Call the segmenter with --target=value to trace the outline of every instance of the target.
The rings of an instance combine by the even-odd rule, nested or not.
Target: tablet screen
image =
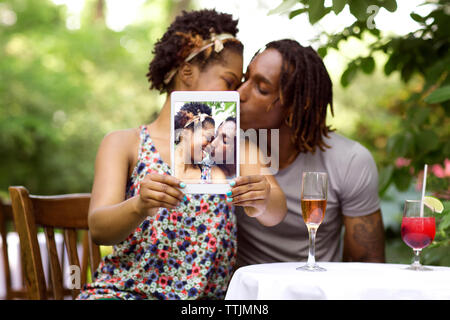
[[[229,181],[238,176],[238,147],[239,135],[238,102],[235,98],[231,99],[221,92],[216,95],[210,92],[207,96],[198,97],[197,93],[193,92],[172,102],[172,122],[173,134],[172,139],[173,169],[174,175],[188,185],[186,192],[195,193],[225,193],[229,188]]]

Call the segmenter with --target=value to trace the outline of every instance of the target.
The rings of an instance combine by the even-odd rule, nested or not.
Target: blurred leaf
[[[401,77],[404,82],[408,82],[411,78],[414,72],[414,69],[408,65],[401,69]]]
[[[348,68],[343,72],[340,82],[343,87],[344,87],[348,86],[351,81],[353,80],[356,75],[357,71],[357,68],[355,64],[350,64],[346,67]]]
[[[414,13],[411,13],[410,15],[413,20],[419,23],[423,23],[425,22],[425,18],[424,18],[418,14]]]
[[[396,0],[385,0],[381,2],[380,5],[385,8],[389,11],[391,12],[395,12],[397,9],[397,4]]]
[[[285,13],[290,10],[293,6],[294,6],[299,2],[296,0],[283,0],[282,3],[275,8],[269,11],[268,14],[268,15],[281,14]]]
[[[439,145],[439,138],[435,132],[433,130],[429,129],[430,130],[424,130],[417,133],[416,138],[416,151],[423,154],[436,149]]]
[[[443,154],[448,155],[450,154],[450,139],[448,140],[444,143],[444,146],[442,152]]]
[[[336,15],[340,13],[344,8],[347,3],[347,1],[345,0],[333,0],[332,10],[333,10]]]
[[[366,1],[367,0],[349,0],[348,3],[350,10],[351,14],[360,21],[365,21],[368,17],[366,10],[367,10],[368,5]]]
[[[411,175],[406,168],[402,168],[400,169],[394,170],[393,176],[392,177],[395,185],[399,191],[404,191],[408,190],[409,187],[412,180],[412,176]]]
[[[396,70],[397,66],[397,57],[395,56],[390,56],[384,67],[384,72],[386,75],[390,75],[392,72]]]
[[[407,123],[419,127],[424,124],[431,112],[430,108],[425,107],[415,106],[416,107],[412,107],[407,110]]]
[[[424,75],[427,83],[431,85],[433,85],[438,82],[441,77],[447,72],[447,74],[450,70],[450,54],[446,56],[448,57],[443,57],[434,61],[431,63],[427,64],[428,68],[425,71]],[[450,81],[450,77],[447,77],[447,80],[442,83],[443,86],[449,83],[448,81]]]
[[[302,8],[300,9],[295,10],[291,12],[290,11],[289,18],[290,19],[291,19],[298,15],[309,11],[308,10],[307,8]]]
[[[427,96],[424,100],[426,102],[431,104],[444,102],[445,101],[450,100],[450,84],[446,86],[442,87],[435,90]]]
[[[323,58],[327,55],[327,47],[319,47],[317,51],[319,55]]]
[[[394,158],[401,157],[405,157],[413,150],[414,144],[414,138],[412,132],[401,132],[396,134],[389,138],[387,144],[386,149],[389,154]]]
[[[386,191],[390,184],[392,176],[394,170],[394,166],[392,165],[388,165],[388,166],[381,168],[379,176],[379,192],[381,195]]]
[[[309,20],[311,24],[315,24],[318,21],[324,16],[331,11],[331,8],[325,8],[324,5],[324,0],[312,0],[314,1],[309,1]]]
[[[369,74],[373,72],[375,68],[375,61],[372,56],[367,56],[369,57],[366,57],[361,60],[361,69],[362,69],[364,73]]]
[[[443,215],[440,221],[439,226],[438,225],[439,230],[443,231],[448,228],[450,227],[450,214],[444,214],[443,212],[442,216]],[[447,203],[448,205],[448,200]]]

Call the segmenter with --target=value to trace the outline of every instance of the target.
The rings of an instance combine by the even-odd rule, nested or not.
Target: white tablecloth
[[[277,263],[253,265],[240,268],[233,274],[226,297],[227,300],[269,300],[328,299],[335,300],[348,299],[352,300],[409,299],[450,299],[450,268],[429,266],[433,271],[420,271],[404,270],[408,265],[398,264],[319,262],[319,265],[327,269],[327,272],[309,272],[296,270],[296,268],[305,264],[305,262],[288,262],[284,263]]]

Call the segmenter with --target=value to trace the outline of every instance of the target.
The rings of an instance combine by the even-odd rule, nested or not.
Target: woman
[[[169,136],[171,106],[170,93],[175,90],[236,90],[242,76],[242,44],[235,38],[237,21],[233,20],[231,15],[218,13],[212,9],[180,14],[155,46],[155,53],[147,75],[152,87],[168,95],[157,120],[140,128],[112,132],[105,137],[99,148],[96,161],[89,216],[89,227],[93,239],[97,244],[114,245],[113,253],[104,257],[94,276],[94,281],[86,286],[80,294],[79,299],[223,299],[234,263],[236,246],[236,230],[233,204],[244,206],[247,215],[254,217],[264,225],[274,225],[282,220],[286,212],[285,198],[273,177],[261,175],[258,167],[242,166],[242,173],[250,175],[237,178],[233,182],[231,198],[227,198],[223,195],[185,195],[182,190],[185,184],[173,176],[171,169],[168,165],[170,157],[170,140]]]

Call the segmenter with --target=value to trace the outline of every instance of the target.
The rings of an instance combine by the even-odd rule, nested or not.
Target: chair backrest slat
[[[5,281],[6,287],[6,299],[10,299],[9,295],[12,287],[11,282],[11,275],[10,271],[8,251],[7,240],[7,223],[8,219],[7,214],[7,209],[8,205],[4,203],[0,200],[0,232],[2,243],[2,256],[4,272],[4,277],[3,281]],[[12,207],[9,205],[10,209]]]
[[[45,227],[44,230],[46,238],[46,243],[49,261],[50,263],[50,271],[51,281],[53,292],[53,296],[55,300],[60,300],[64,298],[63,279],[62,271],[60,266],[58,254],[55,239],[54,233],[54,229],[50,227]]]
[[[6,289],[6,300],[17,299],[22,299],[26,298],[26,289],[24,273],[22,269],[22,264],[20,260],[15,262],[18,264],[14,270],[11,269],[8,251],[8,239],[7,234],[10,232],[15,232],[16,230],[14,225],[14,221],[11,203],[0,200],[0,231],[2,242],[3,275],[3,280],[5,281]],[[17,288],[12,288],[12,275],[11,271],[15,272],[21,279],[21,286]],[[7,228],[11,225],[12,229]],[[19,249],[19,257],[20,255],[20,247]]]
[[[29,299],[33,299],[41,300],[47,298],[46,291],[46,286],[39,245],[37,241],[37,234],[35,220],[32,211],[32,204],[28,196],[28,191],[24,188],[17,187],[19,188],[10,188],[10,194],[15,225],[20,238],[21,254],[21,259],[23,266],[26,286],[28,289],[28,295]]]
[[[100,249],[92,242],[88,228],[88,214],[90,198],[90,194],[72,194],[53,196],[42,196],[30,195],[27,189],[23,187],[9,187],[14,217],[19,235],[28,291],[28,298],[33,299],[47,299],[45,279],[36,231],[38,226],[44,228],[48,255],[50,264],[50,273],[51,287],[54,299],[63,299],[67,291],[63,284],[63,275],[56,245],[54,229],[61,229],[63,233],[65,247],[66,247],[69,265],[79,267],[83,276],[80,280],[81,286],[85,284],[88,265],[93,274],[100,261]],[[83,242],[83,263],[81,267],[77,247],[79,230],[88,233],[87,240]],[[74,299],[79,293],[79,289],[70,289],[71,294]]]
[[[81,269],[77,248],[77,233],[75,229],[65,229],[64,232],[64,239],[67,251],[69,263],[70,265],[79,267]],[[78,289],[73,289],[72,292],[72,297],[74,298],[78,295],[79,291]],[[81,283],[81,278],[80,280],[80,284],[83,285],[83,283]]]
[[[93,277],[94,273],[99,265],[101,260],[100,247],[96,244],[93,242],[90,231],[89,233],[88,231],[89,247],[89,254],[90,258],[89,259],[90,263],[91,277]]]
[[[89,236],[89,232],[84,232],[83,237],[83,248],[89,248],[89,250],[83,250],[82,254],[81,267],[81,281],[82,283],[86,283],[87,279],[87,272],[89,260],[90,251]]]

